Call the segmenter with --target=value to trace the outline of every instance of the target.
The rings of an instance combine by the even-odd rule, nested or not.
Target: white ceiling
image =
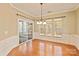
[[[50,13],[61,12],[61,11],[70,10],[74,8],[78,7],[79,4],[77,3],[44,3],[43,6],[43,15]],[[40,16],[40,12],[41,14],[40,9],[41,8],[40,3],[14,3],[13,5],[17,8],[18,8],[26,13],[32,14],[32,15],[36,16]]]

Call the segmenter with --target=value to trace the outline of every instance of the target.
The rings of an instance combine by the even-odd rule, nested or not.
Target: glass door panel
[[[26,21],[19,20],[19,43],[21,43],[27,40],[28,40],[28,23],[24,22]]]
[[[28,28],[29,26],[28,35],[28,40],[32,39],[33,35],[32,32],[33,34],[33,23],[29,23]]]

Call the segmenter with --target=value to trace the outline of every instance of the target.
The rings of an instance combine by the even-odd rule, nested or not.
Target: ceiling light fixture
[[[41,20],[37,21],[37,24],[45,24],[47,23],[43,20],[42,15],[42,7],[43,3],[40,3],[41,7]]]

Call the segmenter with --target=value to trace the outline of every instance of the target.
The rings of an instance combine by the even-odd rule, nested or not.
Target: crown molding
[[[17,10],[17,14],[18,13],[26,17],[26,18],[35,19],[35,16],[24,11],[16,7],[11,3],[8,4],[13,8]]]
[[[77,6],[73,8],[68,10],[66,9],[62,11],[57,11],[50,13],[49,13],[45,15],[42,16],[45,17],[46,17],[51,15],[63,13],[68,12],[76,11],[79,7],[79,5],[77,5]],[[40,16],[37,16],[37,18],[40,18]]]

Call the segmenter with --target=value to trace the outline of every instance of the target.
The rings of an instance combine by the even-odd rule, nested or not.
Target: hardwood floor
[[[79,52],[77,48],[75,46],[66,44],[59,43],[48,41],[43,40],[39,40],[35,39],[35,40],[30,41],[26,43],[24,43],[17,47],[13,49],[12,50],[8,55],[9,56],[79,56]]]

